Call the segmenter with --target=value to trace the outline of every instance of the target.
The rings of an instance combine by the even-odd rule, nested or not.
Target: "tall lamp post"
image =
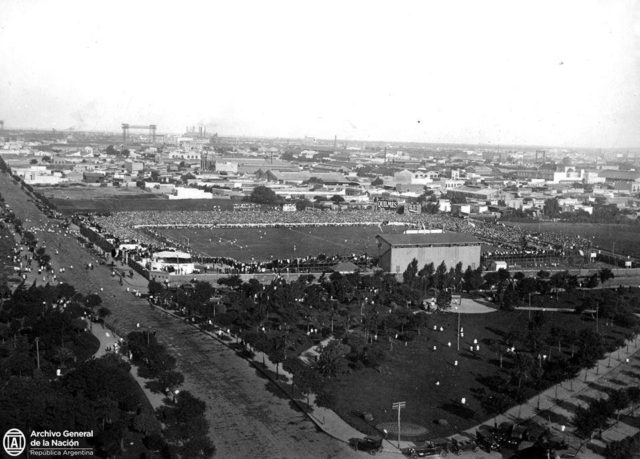
[[[459,352],[460,348],[460,326],[461,314],[459,309],[457,305],[456,307],[455,307],[458,312],[457,323],[457,349]]]
[[[396,402],[392,404],[392,409],[397,409],[398,413],[398,419],[397,417],[398,427],[398,448],[400,448],[401,428],[400,417],[400,413],[402,408],[406,407],[406,402]]]
[[[37,353],[37,366],[38,370],[40,369],[40,365],[39,350],[39,337],[36,337],[35,340],[36,347]]]

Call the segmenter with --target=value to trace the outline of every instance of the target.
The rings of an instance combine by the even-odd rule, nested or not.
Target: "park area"
[[[558,376],[560,362],[567,366],[572,354],[582,343],[577,338],[582,330],[595,330],[596,320],[572,313],[550,312],[541,313],[539,360],[535,354],[528,362],[529,366],[525,369],[512,352],[507,352],[508,344],[519,350],[527,347],[529,316],[527,311],[497,311],[492,313],[461,315],[461,325],[464,335],[460,340],[460,351],[457,350],[456,328],[458,317],[456,313],[437,313],[429,316],[423,330],[406,334],[404,340],[385,339],[386,357],[378,368],[362,368],[330,381],[323,390],[331,394],[329,404],[342,417],[355,427],[366,432],[375,433],[374,426],[395,421],[397,414],[392,408],[393,402],[406,401],[406,407],[402,413],[402,421],[424,427],[427,431],[419,439],[450,435],[478,424],[519,401],[523,400],[550,385]],[[604,341],[610,344],[617,342],[624,334],[624,329],[607,321],[600,324]],[[372,413],[374,421],[368,423],[358,413]],[[570,336],[576,336],[575,342],[571,343]]]
[[[604,353],[617,348],[640,331],[635,313],[640,312],[640,288],[580,289],[568,281],[561,286],[562,275],[547,278],[542,271],[535,279],[487,272],[482,278],[478,272],[427,266],[417,272],[409,266],[400,284],[395,276],[377,273],[372,276],[333,274],[316,279],[309,275],[288,283],[283,277],[266,285],[232,276],[218,281],[217,304],[203,304],[201,300],[211,297],[213,287],[197,281],[192,293],[181,288],[171,292],[158,283],[150,283],[150,293],[159,301],[204,324],[211,320],[240,337],[245,343],[268,354],[270,358],[292,372],[298,391],[317,394],[316,403],[331,408],[358,430],[375,436],[397,419],[392,403],[407,402],[401,418],[417,433],[406,440],[421,440],[450,435],[478,424],[530,398],[548,388],[574,377],[583,368],[591,369]],[[486,295],[497,297],[490,313],[457,313],[447,294],[447,284],[464,296],[463,301],[487,305]],[[311,346],[323,344],[310,359],[311,367],[300,364]],[[439,308],[424,309],[424,301],[432,293]],[[533,311],[513,308],[527,304],[530,293]],[[609,282],[610,277],[602,275],[597,284]],[[510,296],[514,301],[502,302],[500,296]],[[460,340],[458,349],[458,322],[460,320]]]

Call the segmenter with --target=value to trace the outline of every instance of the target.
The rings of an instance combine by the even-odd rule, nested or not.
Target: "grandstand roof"
[[[356,265],[349,261],[345,261],[347,262],[343,262],[339,263],[332,267],[333,272],[346,273],[352,273],[358,271],[360,271],[360,268]]]
[[[470,235],[462,233],[445,232],[443,233],[417,234],[385,234],[377,235],[376,237],[394,247],[421,246],[444,245],[462,245],[475,244],[479,245],[481,242],[476,238]]]
[[[188,253],[176,251],[159,251],[161,252],[157,252],[153,253],[153,258],[191,258],[191,255]]]
[[[598,173],[599,177],[603,177],[606,179],[613,180],[632,181],[636,180],[640,177],[640,173],[635,171],[627,171],[607,170],[603,170]]]

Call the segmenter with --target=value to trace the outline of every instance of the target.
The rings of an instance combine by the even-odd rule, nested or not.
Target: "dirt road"
[[[45,243],[58,279],[73,285],[82,293],[99,293],[105,306],[112,311],[111,319],[121,335],[135,329],[137,324],[156,330],[159,341],[167,345],[178,361],[178,368],[185,376],[185,388],[207,403],[207,418],[210,424],[210,436],[217,448],[217,458],[302,458],[363,457],[362,453],[356,453],[345,444],[337,441],[320,432],[306,417],[289,406],[289,400],[269,391],[265,380],[245,361],[236,356],[230,349],[183,323],[154,310],[143,300],[126,291],[127,284],[120,286],[117,277],[112,277],[110,267],[96,265],[96,259],[80,246],[72,234],[64,234],[58,227],[58,222],[43,215],[20,188],[6,174],[0,173],[0,191],[22,222],[25,229],[33,231],[38,239]],[[49,281],[33,270],[30,281],[37,277],[39,283]],[[90,262],[97,266],[92,270],[83,268]],[[58,271],[64,267],[65,273]]]

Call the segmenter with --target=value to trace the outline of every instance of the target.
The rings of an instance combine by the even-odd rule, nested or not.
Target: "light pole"
[[[40,369],[40,365],[39,350],[39,337],[36,337],[35,340],[36,347],[37,353],[37,366],[38,370]]]
[[[401,422],[400,413],[402,408],[406,407],[406,402],[396,402],[392,404],[392,409],[397,409],[398,415],[397,421],[398,423],[398,448],[400,448],[401,428]]]
[[[460,311],[457,305],[456,307],[457,312],[458,310],[457,331],[457,349],[459,352],[460,348],[460,319],[461,321]]]

